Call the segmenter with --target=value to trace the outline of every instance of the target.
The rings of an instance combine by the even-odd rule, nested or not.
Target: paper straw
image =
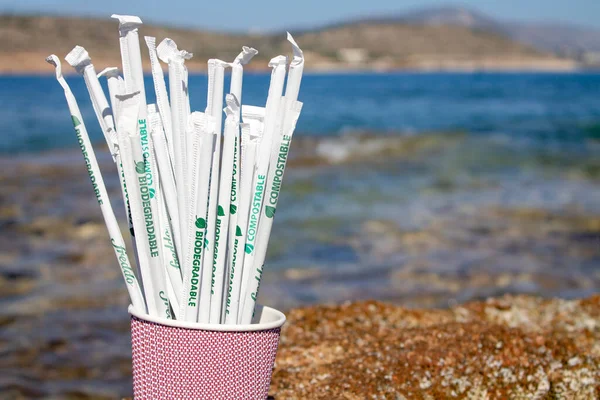
[[[100,169],[78,106],[75,98],[63,76],[60,61],[56,55],[51,55],[45,60],[49,63],[55,66],[57,80],[64,90],[65,95],[71,115],[75,130],[92,184],[108,231],[115,254],[123,275],[132,304],[138,311],[146,311],[146,305],[137,280],[131,266],[125,244],[110,202]]]
[[[296,123],[301,111],[302,103],[299,102],[289,103],[286,100],[285,104],[291,104],[287,110],[282,110],[282,114],[286,115],[286,120],[283,128],[275,142],[277,145],[271,156],[270,165],[266,187],[266,195],[262,214],[256,237],[255,259],[252,269],[254,273],[249,277],[244,299],[240,322],[242,324],[250,323],[253,315],[262,276],[267,249],[280,192],[284,172],[288,157],[290,146]]]
[[[258,141],[262,132],[262,120],[264,117],[264,108],[260,107],[252,107],[262,111],[262,116],[259,114],[253,124],[247,123],[241,125],[242,136],[241,145],[242,163],[240,183],[240,189],[238,192],[239,206],[236,214],[237,218],[235,231],[231,230],[231,235],[234,239],[234,242],[230,249],[231,256],[230,261],[229,283],[225,311],[225,324],[236,324],[238,314],[241,285],[243,275],[244,247],[251,201],[252,180],[254,176]],[[244,121],[248,120],[246,112],[249,106],[243,106],[244,114]]]
[[[170,160],[174,160],[173,135],[172,131],[171,108],[169,102],[163,71],[160,64],[156,48],[156,39],[153,37],[145,36],[145,41],[148,47],[151,64],[151,68],[157,104],[161,119],[164,132],[165,139],[167,143]]]
[[[152,183],[153,178],[149,173],[152,161],[150,155],[146,155],[141,143],[140,136],[136,134],[142,121],[138,116],[139,108],[139,92],[122,96],[118,96],[120,117],[118,127],[119,146],[122,152],[123,164],[127,186],[130,190],[130,202],[137,246],[139,253],[140,268],[144,279],[144,288],[148,305],[149,314],[168,318],[172,317],[169,304],[163,300],[167,295],[166,280],[161,253],[162,249],[158,238],[161,232],[159,223],[157,219],[158,209],[156,199],[159,193],[155,191],[156,185]]]
[[[228,252],[225,267],[225,282],[223,286],[224,291],[222,295],[223,301],[228,298],[229,279],[232,257],[232,251],[235,240],[235,232],[237,217],[236,212],[239,204],[237,195],[238,179],[240,165],[239,164],[240,156],[239,152],[240,146],[240,134],[238,128],[234,141],[232,180],[231,195],[230,197],[229,222],[228,232],[231,232],[228,239]],[[250,62],[253,57],[259,52],[255,49],[244,45],[240,53],[230,65],[232,69],[230,87],[230,94],[234,95],[241,105],[243,80],[243,66]],[[224,321],[226,317],[226,307],[222,307],[221,320]],[[240,108],[238,107],[236,114],[236,121],[240,122]]]
[[[110,17],[119,20],[119,36],[121,54],[123,67],[123,74],[127,93],[133,93],[139,91],[140,103],[139,107],[141,116],[146,117],[146,100],[145,89],[143,79],[143,72],[139,39],[138,29],[142,24],[141,19],[136,16],[120,15],[114,14]]]
[[[269,166],[272,144],[278,122],[278,112],[282,97],[283,88],[285,81],[287,57],[283,56],[279,56],[274,58],[269,62],[269,66],[273,68],[267,101],[265,108],[266,112],[264,126],[264,131],[257,158],[257,167],[253,181],[252,202],[246,238],[244,262],[244,269],[251,268],[254,264],[254,260],[255,254],[254,249],[256,245],[255,241],[258,228],[261,208],[263,203],[266,180]],[[242,289],[240,297],[243,308],[243,303],[246,296],[244,281],[242,281]]]
[[[248,281],[242,302],[244,303],[242,315],[240,322],[250,322],[253,315],[263,270],[271,230],[275,213],[284,170],[294,129],[301,110],[302,104],[296,101],[299,93],[304,65],[304,57],[302,51],[288,31],[287,38],[292,45],[294,56],[289,68],[289,72],[286,87],[285,96],[280,105],[278,127],[281,127],[282,136],[273,142],[270,164],[267,181],[267,195],[265,199],[256,237],[256,255],[252,266],[253,276],[245,277]]]
[[[102,131],[105,137],[109,149],[114,159],[115,153],[116,137],[112,112],[102,88],[88,53],[82,46],[76,46],[72,51],[68,53],[65,59],[76,71],[82,75],[91,99],[93,107]]]
[[[216,266],[214,262],[214,245],[216,226],[217,207],[220,164],[221,135],[223,106],[224,82],[224,69],[228,64],[220,60],[212,59],[207,62],[209,68],[207,102],[206,114],[213,116],[216,135],[214,150],[212,158],[208,215],[207,222],[207,234],[208,246],[205,252],[202,274],[202,282],[200,294],[200,306],[199,310],[198,321],[202,323],[206,323],[210,322],[210,298],[214,294]],[[219,315],[216,319],[220,318],[220,313]]]
[[[203,257],[207,244],[206,235],[210,173],[215,140],[214,125],[212,117],[201,113],[193,112],[191,118],[194,122],[195,131],[192,139],[194,150],[190,168],[191,180],[192,184],[190,188],[190,202],[186,220],[189,221],[186,249],[183,273],[183,300],[181,306],[181,315],[184,320],[194,322],[198,320],[198,310],[202,304],[200,298],[203,264],[207,259]]]
[[[159,230],[157,235],[159,246],[162,250],[161,256],[165,273],[165,285],[167,293],[166,299],[162,291],[160,294],[161,299],[170,303],[172,311],[176,319],[179,319],[180,299],[182,291],[182,278],[180,272],[180,264],[174,246],[172,239],[172,234],[167,214],[159,181],[156,184],[157,189],[156,200],[157,212],[156,219]],[[154,159],[154,151],[152,141],[150,143],[152,158],[150,159]]]
[[[192,55],[183,51],[179,51],[175,42],[167,38],[162,41],[157,48],[157,54],[162,61],[168,64],[169,74],[169,86],[171,106],[171,112],[173,147],[174,154],[172,158],[177,194],[177,202],[179,210],[180,230],[179,234],[181,238],[186,238],[188,234],[187,230],[188,223],[185,219],[185,213],[182,211],[187,209],[187,204],[188,192],[185,178],[187,166],[186,129],[188,118],[188,107],[186,106],[187,98],[185,94],[187,90],[187,84],[185,80],[185,69],[184,60]],[[188,249],[186,247],[186,241],[182,239],[183,247],[181,250],[181,254],[185,255]]]
[[[160,118],[154,118],[149,120],[152,128],[152,138],[156,160],[156,164],[158,168],[160,184],[164,188],[161,192],[163,196],[166,209],[172,229],[173,239],[176,246],[176,250],[179,260],[183,259],[182,242],[179,211],[177,203],[175,179],[173,173],[168,153],[168,148],[165,136],[162,130],[162,123]]]
[[[104,77],[107,79],[107,86],[108,86],[110,102],[113,115],[114,122],[115,128],[117,123],[118,119],[115,96],[117,95],[121,95],[125,93],[124,80],[119,74],[119,69],[116,67],[108,67],[103,70],[97,74],[97,78]]]
[[[292,45],[294,57],[290,64],[287,82],[286,84],[285,99],[292,105],[298,98],[304,67],[304,57],[302,51],[295,41],[289,31],[287,34],[287,39]],[[288,109],[293,109],[293,107]]]
[[[299,93],[304,66],[304,57],[302,51],[288,31],[287,38],[292,45],[294,56],[290,65],[285,94],[280,105],[277,125],[283,134],[278,140],[273,141],[272,152],[267,182],[267,195],[264,202],[256,237],[256,254],[252,266],[253,275],[242,278],[248,280],[242,300],[244,304],[240,323],[251,322],[264,266],[264,262],[280,189],[292,135],[303,104],[296,102]],[[246,265],[245,272],[250,266]]]
[[[217,211],[215,226],[214,252],[213,259],[213,274],[214,284],[211,292],[210,305],[210,323],[221,323],[222,306],[225,278],[225,266],[227,243],[229,224],[231,189],[235,140],[239,130],[239,112],[240,106],[234,95],[228,94],[226,97],[227,106],[225,110],[227,115],[224,132],[222,154]]]
[[[123,95],[125,92],[125,86],[123,78],[118,73],[118,68],[114,67],[107,67],[96,76],[99,77],[106,76],[111,104],[115,124],[115,126],[118,120],[118,109],[116,96]],[[132,246],[134,255],[138,269],[138,274],[142,275],[139,270],[139,261],[131,212],[128,191],[123,170],[123,166],[120,152],[116,152],[115,162],[117,166],[123,199],[126,211],[129,230],[132,241]],[[143,290],[143,278],[139,281]]]
[[[231,78],[230,89],[230,93],[235,96],[239,104],[241,104],[242,100],[243,72],[243,66],[249,63],[252,59],[259,52],[255,49],[247,46],[243,46],[242,51],[235,59],[230,65],[232,69]],[[237,114],[237,118],[239,122],[240,112],[238,109]]]
[[[118,70],[115,68],[106,68],[102,73],[97,75],[88,53],[82,46],[76,46],[65,58],[70,65],[76,69],[76,71],[83,75],[86,86],[88,90],[97,119],[107,141],[109,149],[112,154],[120,176],[123,177],[122,164],[118,152],[115,148],[117,141],[112,109],[109,105],[104,92],[97,77],[106,74],[111,77],[109,80],[109,88],[112,86],[111,102],[116,91],[120,89],[115,87],[119,82],[113,77],[118,75]],[[130,232],[133,236],[131,217],[127,196],[127,189],[124,180],[120,179],[123,198],[128,218]]]
[[[119,20],[119,39],[126,93],[138,93],[136,97],[138,97],[137,132],[129,132],[140,140],[143,159],[146,171],[148,188],[149,192],[158,193],[154,183],[158,180],[155,174],[155,166],[150,163],[148,159],[150,154],[149,147],[149,133],[147,127],[147,111],[145,89],[138,29],[142,24],[141,20],[138,16],[117,15],[115,14],[111,17]],[[150,261],[154,265],[160,265],[154,258]],[[133,150],[137,150],[137,145],[133,144]],[[155,200],[154,207],[157,211]],[[164,284],[164,279],[160,284]]]
[[[161,230],[158,236],[159,242],[162,249],[162,256],[165,269],[167,273],[167,279],[170,299],[174,310],[178,314],[180,307],[181,297],[183,289],[179,258],[176,251],[170,220],[164,200],[164,190],[162,190],[161,179],[158,179],[156,183],[157,192],[155,196],[158,214],[158,219]],[[164,137],[161,124],[161,120],[155,103],[148,106],[148,120],[153,137]],[[151,165],[157,166],[156,149],[154,141],[150,139],[150,157]],[[172,171],[168,167],[164,176],[168,178]]]

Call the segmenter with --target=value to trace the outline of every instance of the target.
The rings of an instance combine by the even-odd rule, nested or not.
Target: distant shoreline
[[[394,73],[420,73],[424,74],[431,73],[456,73],[458,74],[485,73],[583,73],[588,72],[593,73],[600,72],[600,66],[595,68],[579,65],[556,67],[556,68],[532,65],[514,66],[516,67],[495,66],[492,65],[483,67],[458,67],[422,68],[408,67],[384,68],[354,67],[344,66],[336,67],[332,66],[311,68],[306,68],[305,73],[309,75],[329,75],[370,73],[375,74],[379,73],[383,74]],[[12,68],[3,68],[0,64],[0,77],[39,76],[54,76],[54,69],[31,68],[16,70]],[[248,74],[266,74],[270,72],[269,68],[254,68],[244,71]],[[206,74],[207,70],[203,68],[190,67],[188,71],[192,74]],[[79,75],[73,70],[71,71],[65,68],[62,73],[67,76],[74,76]],[[147,75],[151,74],[150,69],[143,72]],[[106,65],[106,63],[98,63],[101,65]]]

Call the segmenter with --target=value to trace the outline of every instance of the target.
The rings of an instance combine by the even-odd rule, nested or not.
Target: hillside
[[[385,23],[405,23],[429,26],[458,26],[498,34],[542,51],[549,52],[575,58],[584,63],[594,65],[600,65],[600,29],[582,27],[570,24],[553,22],[516,22],[496,19],[475,10],[458,6],[445,6],[439,7],[425,8],[394,15],[388,15],[376,18],[370,18],[362,21]]]
[[[339,25],[318,30],[303,32],[295,36],[305,51],[308,67],[316,70],[367,69],[387,70],[400,69],[556,69],[561,70],[574,68],[576,63],[513,41],[498,34],[464,26],[440,25],[408,23],[403,21],[394,22],[366,21]],[[105,66],[120,65],[117,23],[109,18],[104,19],[74,18],[31,16],[0,16],[0,72],[8,73],[31,72],[46,73],[50,71],[43,60],[51,52],[63,57],[76,45],[82,45],[89,51],[98,69]],[[207,59],[213,57],[231,61],[243,45],[253,46],[261,52],[251,67],[265,69],[267,57],[282,53],[288,53],[290,49],[283,34],[259,35],[242,35],[145,25],[141,30],[141,35],[157,36],[158,41],[165,37],[173,38],[180,47],[194,53],[194,59],[188,63],[191,70],[203,70]],[[141,53],[146,54],[143,44]]]

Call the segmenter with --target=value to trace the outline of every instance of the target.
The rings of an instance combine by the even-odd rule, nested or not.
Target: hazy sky
[[[263,31],[287,28],[310,27],[361,16],[386,15],[412,9],[430,6],[454,4],[475,8],[494,17],[506,19],[567,22],[600,28],[600,0],[464,0],[457,3],[435,0],[262,0],[230,1],[182,0],[0,0],[0,11],[16,13],[43,13],[98,16],[107,18],[111,13],[136,14],[148,21],[202,28],[207,28],[227,31],[234,30],[246,31],[251,30]]]

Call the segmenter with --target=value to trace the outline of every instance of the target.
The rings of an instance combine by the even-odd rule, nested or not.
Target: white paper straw
[[[164,73],[160,64],[156,48],[156,39],[153,37],[145,36],[145,41],[149,51],[153,81],[154,85],[157,104],[161,119],[165,138],[168,148],[168,153],[171,160],[174,160],[173,135],[172,130],[171,109],[164,77]]]
[[[292,45],[294,57],[290,64],[287,82],[286,85],[285,97],[290,104],[293,104],[298,98],[304,67],[304,57],[302,51],[289,32],[287,34],[287,39]]]
[[[223,285],[223,295],[222,293],[223,303],[228,298],[229,286],[229,281],[232,259],[232,251],[235,240],[235,234],[237,217],[236,212],[239,204],[237,194],[238,183],[240,164],[240,133],[238,128],[234,141],[233,164],[231,194],[230,198],[229,221],[228,233],[229,231],[227,259],[225,266],[225,281]],[[230,94],[234,95],[240,105],[242,100],[243,72],[243,66],[250,62],[253,57],[259,52],[255,49],[244,45],[240,53],[230,65],[232,69],[230,87]],[[222,306],[221,321],[225,321],[227,308]],[[240,122],[240,108],[238,107],[236,114],[236,121]]]
[[[104,76],[106,77],[108,86],[115,126],[118,120],[118,110],[116,97],[125,93],[125,86],[123,78],[118,73],[118,68],[114,67],[107,67],[97,75],[98,78]],[[132,239],[132,246],[134,255],[138,269],[138,274],[141,276],[139,268],[139,261],[131,212],[129,201],[129,196],[124,173],[120,152],[117,152],[115,159],[119,175],[119,179],[121,186],[122,195],[126,211],[129,230],[130,235]],[[143,279],[140,279],[140,283],[143,290]]]
[[[253,274],[248,279],[246,294],[240,320],[241,324],[250,323],[253,315],[262,276],[267,249],[280,192],[283,176],[289,153],[292,137],[302,106],[301,102],[288,103],[286,100],[284,104],[291,104],[287,110],[281,110],[282,114],[286,115],[283,128],[274,142],[276,144],[272,153],[266,187],[266,193],[264,205],[256,237],[255,260],[252,268]]]
[[[198,321],[202,323],[210,323],[210,299],[214,292],[215,286],[215,276],[216,268],[214,260],[214,244],[216,224],[220,162],[221,137],[223,106],[224,82],[224,69],[229,65],[221,60],[212,59],[208,61],[209,70],[208,81],[207,105],[206,114],[213,116],[216,136],[212,162],[210,184],[209,203],[207,223],[207,234],[208,246],[205,252],[202,273],[202,282],[200,296],[200,306],[199,310]],[[216,319],[220,319],[220,314]]]
[[[273,68],[267,101],[265,108],[266,112],[264,126],[264,131],[257,158],[257,168],[253,182],[252,201],[246,239],[244,263],[244,269],[251,268],[254,264],[254,260],[255,254],[254,249],[256,245],[255,240],[258,229],[261,209],[263,202],[266,182],[273,139],[278,125],[278,112],[282,97],[285,80],[287,59],[284,55],[273,58],[268,65]],[[244,286],[244,281],[242,281],[242,288],[240,299],[242,308],[248,293]]]
[[[79,143],[94,190],[103,215],[115,254],[124,278],[129,295],[133,306],[139,311],[146,311],[146,307],[144,299],[137,280],[131,266],[125,244],[110,202],[102,176],[80,111],[75,98],[62,74],[60,61],[57,56],[51,55],[45,60],[49,63],[55,66],[57,80],[63,88]]]
[[[227,117],[225,122],[218,199],[214,245],[213,266],[214,285],[211,293],[210,308],[210,323],[221,323],[222,305],[225,282],[225,269],[226,253],[228,240],[231,188],[235,140],[239,130],[239,112],[240,106],[234,95],[228,94],[226,97],[227,106],[225,110]]]
[[[152,160],[150,156],[145,154],[146,150],[142,147],[140,136],[136,134],[137,130],[144,132],[139,126],[144,120],[139,119],[139,92],[118,97],[120,117],[118,127],[119,146],[122,152],[123,167],[128,187],[130,191],[130,202],[141,269],[144,280],[144,288],[148,305],[149,314],[168,318],[172,317],[169,304],[163,300],[167,295],[166,280],[161,253],[163,249],[160,246],[159,238],[161,231],[159,222],[157,218],[158,213],[156,185],[151,181],[155,178],[148,173],[152,165]]]
[[[167,273],[167,286],[173,310],[177,316],[179,312],[183,289],[179,258],[176,251],[171,225],[171,221],[168,215],[160,179],[158,179],[156,183],[157,192],[155,198],[155,203],[157,207],[157,219],[161,230],[157,236],[162,250],[162,257],[165,269]],[[155,104],[148,105],[148,120],[153,137],[164,137],[162,130],[161,121],[157,108]],[[150,140],[150,157],[151,165],[157,166],[156,148],[153,140]],[[168,168],[164,176],[168,177],[171,172]],[[160,170],[157,167],[156,171]]]
[[[165,136],[162,131],[163,126],[160,118],[154,119],[149,117],[149,121],[152,128],[152,138],[156,160],[156,164],[158,168],[160,183],[163,189],[161,192],[163,196],[166,209],[172,229],[173,237],[178,257],[181,261],[183,257],[179,210],[178,207],[175,180],[168,153],[168,148]]]
[[[179,222],[180,230],[179,234],[182,239],[186,238],[188,234],[187,229],[188,223],[185,219],[185,212],[182,211],[187,209],[187,200],[189,195],[186,184],[186,171],[189,167],[186,161],[187,157],[186,130],[188,119],[188,107],[186,104],[188,101],[186,93],[187,89],[187,83],[185,73],[184,60],[192,55],[184,51],[179,51],[175,42],[167,38],[162,41],[157,48],[157,52],[160,59],[164,62],[168,64],[169,72],[169,86],[171,105],[171,112],[173,147],[174,154],[172,158],[177,194],[177,202],[179,210]],[[186,241],[182,240],[182,245],[181,254],[185,255],[188,250],[186,247]]]
[[[215,139],[213,118],[204,114],[195,112],[190,116],[194,123],[195,131],[192,139],[194,150],[190,168],[190,172],[192,184],[190,188],[190,202],[186,220],[189,221],[187,241],[183,274],[183,297],[181,307],[181,315],[184,320],[193,322],[198,320],[198,311],[201,304],[201,284],[203,264],[207,258],[203,258],[207,241],[206,236],[210,172]]]
[[[115,153],[116,137],[114,130],[114,123],[111,109],[101,86],[94,68],[88,53],[82,46],[76,46],[72,51],[68,53],[65,59],[76,71],[82,75],[91,99],[93,108],[106,140],[109,150],[114,157]]]
[[[113,115],[114,122],[114,126],[116,127],[118,119],[116,107],[116,102],[115,95],[121,95],[125,93],[124,80],[119,74],[119,69],[116,67],[108,67],[103,70],[97,74],[97,78],[104,77],[107,79],[107,86],[108,86],[110,102]]]
[[[241,151],[242,157],[240,183],[240,190],[238,191],[239,205],[236,216],[237,218],[235,231],[231,231],[234,241],[230,251],[231,255],[229,279],[229,287],[227,295],[225,315],[225,324],[236,324],[237,322],[240,295],[243,272],[244,250],[248,219],[251,201],[252,183],[255,171],[255,165],[258,142],[262,132],[264,113],[264,108],[260,107],[253,107],[259,111],[252,123],[241,124],[242,137],[241,142]],[[246,111],[250,108],[247,106],[243,106],[244,114],[244,120],[252,120],[247,117]]]
[[[119,38],[123,69],[123,74],[127,93],[139,92],[140,102],[140,118],[146,116],[146,100],[145,89],[143,79],[143,72],[138,29],[142,24],[141,18],[135,16],[112,14],[112,18],[119,20]]]
[[[281,186],[281,182],[292,136],[302,105],[296,101],[299,93],[304,66],[304,57],[302,51],[288,31],[287,38],[292,45],[294,57],[290,65],[286,87],[285,96],[280,104],[278,114],[277,129],[281,131],[277,139],[273,141],[271,158],[267,182],[267,195],[264,202],[256,237],[256,254],[252,266],[253,276],[243,278],[248,280],[242,300],[244,304],[240,323],[250,322],[253,315],[261,279],[274,216]]]

